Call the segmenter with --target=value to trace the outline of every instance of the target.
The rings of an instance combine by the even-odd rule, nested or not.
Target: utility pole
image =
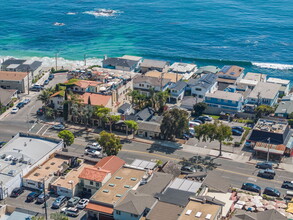
[[[47,205],[47,200],[45,190],[45,178],[43,178],[43,186],[44,200],[45,215],[45,219],[48,220]]]
[[[268,145],[267,158],[267,163],[269,160],[270,146],[270,138],[268,138],[267,141],[268,141]]]
[[[28,88],[28,94],[29,96],[30,86],[30,82],[29,84],[30,79],[29,74],[30,76],[29,68],[27,68],[27,78],[28,86],[27,84]]]
[[[58,53],[56,53],[55,56],[55,69],[56,67],[55,71],[57,71],[57,65]]]
[[[84,66],[86,66],[86,54],[84,54]]]

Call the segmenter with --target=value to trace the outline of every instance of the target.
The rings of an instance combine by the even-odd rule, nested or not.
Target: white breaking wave
[[[54,67],[54,69],[56,64],[55,62],[55,58],[47,57],[18,57],[4,56],[0,56],[0,61],[2,62],[7,59],[11,58],[24,59],[31,61],[40,61],[44,64],[41,65],[46,68],[49,68]],[[83,60],[68,60],[61,57],[58,57],[57,60],[57,64],[58,68],[62,68],[71,70],[85,67],[84,64],[85,64]],[[102,60],[104,59],[94,58],[89,58],[87,59],[86,60],[86,66],[99,65],[101,66],[102,64]]]
[[[273,69],[286,70],[293,69],[293,65],[285,64],[268,63],[262,63],[256,62],[252,62],[252,65],[257,66],[262,68]]]
[[[70,15],[76,15],[78,13],[74,12],[68,12],[65,14]]]
[[[96,17],[109,17],[114,16],[118,14],[120,14],[123,12],[121,11],[116,10],[104,9],[98,9],[94,11],[86,11],[82,13],[86,14],[93,15]]]

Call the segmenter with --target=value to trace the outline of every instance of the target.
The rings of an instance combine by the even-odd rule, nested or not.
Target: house
[[[270,77],[267,81],[269,83],[273,83],[282,85],[281,86],[281,87],[279,91],[280,95],[288,95],[290,88],[290,80],[285,80],[283,79]]]
[[[212,73],[209,73],[202,76],[202,77],[196,80],[197,79],[193,79],[189,80],[188,85],[191,91],[191,95],[200,98],[204,98],[207,93],[214,93],[217,89],[217,75],[216,75]]]
[[[134,61],[138,62],[137,66],[135,70],[135,71],[139,71],[140,64],[142,63],[143,59],[143,57],[128,55],[123,55],[121,58]]]
[[[145,138],[155,139],[160,138],[161,131],[160,126],[160,124],[155,122],[145,121],[141,121],[143,122],[138,122],[138,126],[137,135],[141,137],[147,137]]]
[[[182,100],[184,96],[186,85],[187,87],[187,83],[183,81],[178,81],[177,83],[173,83],[169,88],[170,90],[170,94],[169,101],[173,103],[177,103],[177,102]]]
[[[63,141],[59,139],[50,138],[37,135],[33,134],[19,133],[13,137],[4,147],[0,149],[0,155],[2,155],[0,161],[0,165],[2,168],[0,175],[0,182],[2,182],[0,189],[0,199],[3,199],[10,195],[14,188],[22,186],[22,177],[28,174],[37,167],[42,164],[49,159],[51,155],[63,147]]]
[[[144,59],[142,63],[140,65],[140,71],[141,73],[145,73],[149,71],[156,70],[160,72],[167,72],[167,71],[169,67],[169,63],[165,61],[155,60],[148,59]]]
[[[165,202],[157,201],[154,206],[151,210],[146,217],[146,220],[160,220],[164,219],[173,220],[178,220],[178,216],[181,214],[184,209],[182,206]]]
[[[82,187],[82,192],[92,195],[108,181],[114,173],[118,171],[125,163],[125,161],[116,156],[109,156],[102,159],[95,165],[91,167],[87,167],[82,170],[78,177],[80,183],[80,187]]]
[[[149,107],[146,108],[136,113],[135,116],[136,120],[143,121],[147,121],[151,120],[151,119],[154,115],[155,112],[153,108]]]
[[[237,86],[248,86],[248,88],[253,89],[259,82],[254,80],[242,79],[240,79],[240,80],[236,82]]]
[[[30,87],[32,84],[32,77],[31,73],[23,72],[18,72],[4,71],[0,71],[0,87],[4,89],[13,89],[23,93],[27,92]]]
[[[102,61],[103,68],[116,69],[116,70],[129,71],[135,71],[137,68],[139,63],[140,62],[132,59],[118,58],[108,58]]]
[[[75,196],[81,192],[81,187],[79,187],[79,176],[84,169],[92,167],[92,165],[87,163],[81,163],[81,165],[77,168],[75,168],[70,171],[64,176],[59,177],[56,181],[53,182],[50,187],[52,191],[56,194],[60,196],[72,197]]]
[[[28,60],[17,59],[12,58],[5,60],[1,65],[1,69],[2,71],[19,72],[23,72],[27,73],[30,72],[32,76],[32,79],[34,79],[38,77],[41,74],[42,70],[42,62],[38,61]]]
[[[208,106],[217,108],[223,110],[221,111],[234,112],[238,112],[242,111],[243,100],[243,96],[242,95],[238,93],[234,93],[222,91],[217,91],[213,93],[207,93],[204,101]]]
[[[215,74],[219,72],[220,70],[221,69],[215,66],[204,66],[202,67],[201,67],[197,70],[195,74],[198,75],[206,74],[211,73]]]
[[[289,100],[287,101],[283,99],[282,100],[279,104],[276,110],[275,111],[275,116],[279,117],[288,118],[288,117],[293,111],[293,100]]]
[[[13,102],[13,98],[18,98],[17,91],[18,90],[12,89],[2,89],[0,86],[0,104],[3,106],[8,106]]]
[[[169,174],[160,173],[158,172],[154,172],[145,183],[138,187],[136,191],[133,190],[128,193],[126,197],[117,204],[114,209],[114,219],[118,220],[139,219],[146,216],[156,202],[155,194],[161,192],[169,183],[172,180],[173,176]]]
[[[50,184],[53,180],[67,168],[68,168],[68,159],[65,159],[61,157],[55,157],[53,156],[43,163],[24,176],[22,180],[23,182],[23,186],[31,189],[38,190],[42,188],[43,184],[43,180],[45,180],[46,184]]]
[[[182,75],[177,73],[173,73],[161,72],[154,70],[155,71],[150,71],[145,74],[145,76],[154,77],[158,79],[156,80],[161,79],[166,79],[171,81],[169,82],[175,83],[181,80],[183,77]]]
[[[164,91],[170,86],[171,82],[171,80],[169,79],[160,78],[147,76],[141,75],[137,75],[133,80],[133,87],[134,89],[139,91],[142,94],[146,94],[144,95],[149,96],[150,92],[150,89],[154,89],[155,92]]]
[[[128,115],[134,113],[134,109],[133,109],[131,104],[127,103],[125,103],[118,108],[118,113],[122,114],[123,115]]]
[[[243,74],[244,68],[237,66],[233,66],[225,65],[217,74],[218,78],[217,78],[219,90],[224,90],[227,86],[235,84],[237,80],[242,79],[244,74],[244,72]]]
[[[113,219],[114,209],[117,204],[126,197],[130,190],[136,190],[140,184],[141,180],[148,175],[146,171],[142,169],[138,169],[127,167],[123,167],[117,171],[107,182],[107,183],[102,186],[90,199],[89,203],[86,207],[86,211],[88,212],[88,216],[92,218],[103,219]]]
[[[248,96],[247,98],[247,102],[248,104],[259,105],[267,105],[272,106],[276,103],[279,96],[279,92],[281,85],[279,84],[263,82],[259,82],[254,88]]]
[[[221,212],[222,214],[222,208],[224,205],[224,203],[218,200],[208,196],[196,196],[198,197],[193,197],[189,198],[189,201],[187,205],[179,217],[178,220],[194,220],[192,219],[205,220],[209,219],[212,220],[220,220],[222,217]]]
[[[187,80],[193,76],[197,70],[198,70],[196,65],[194,64],[184,63],[174,62],[169,68],[169,72],[176,73],[174,74],[179,74],[183,75],[183,79],[186,80]]]
[[[267,78],[267,75],[266,74],[256,73],[248,72],[244,77],[245,80],[250,80],[258,82],[266,82]]]
[[[237,210],[237,212],[232,216],[231,220],[287,220],[288,218],[279,213],[277,210],[273,209],[269,210],[268,210],[261,212],[249,212],[242,210]]]
[[[70,89],[74,92],[84,93],[85,92],[95,93],[98,92],[98,88],[97,88],[101,83],[101,82],[85,80],[77,80],[77,81],[72,83],[72,85]]]
[[[61,91],[63,90],[59,91],[50,96],[50,103],[53,108],[58,111],[63,111],[63,107],[65,99],[65,91]]]

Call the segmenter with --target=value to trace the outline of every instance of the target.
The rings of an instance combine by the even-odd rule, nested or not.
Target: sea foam
[[[263,68],[272,69],[286,70],[293,69],[293,65],[285,64],[269,63],[253,62],[252,61],[252,65]]]
[[[109,17],[114,16],[118,14],[120,14],[123,12],[121,11],[116,10],[104,9],[96,9],[98,10],[90,11],[86,11],[82,13],[86,14],[93,15],[96,17]]]

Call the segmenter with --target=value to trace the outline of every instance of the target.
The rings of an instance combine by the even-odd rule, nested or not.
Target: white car
[[[88,203],[90,201],[87,199],[81,199],[78,203],[76,207],[79,209],[84,209]]]
[[[64,214],[69,216],[76,217],[79,215],[79,210],[75,208],[71,207],[69,208],[63,208],[61,209],[61,213],[65,213]]]
[[[88,148],[90,149],[86,149],[85,152],[86,155],[89,155],[93,157],[97,157],[102,153],[100,151],[92,149]]]
[[[100,143],[95,142],[93,143],[89,143],[87,146],[88,148],[100,151],[101,149],[102,151],[102,147],[98,144]]]
[[[11,114],[16,114],[18,112],[19,108],[15,107],[11,110]]]

